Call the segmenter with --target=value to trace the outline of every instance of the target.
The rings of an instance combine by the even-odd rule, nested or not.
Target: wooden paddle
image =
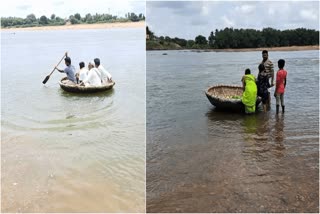
[[[52,71],[49,75],[47,75],[45,79],[44,79],[42,83],[45,84],[46,84],[46,83],[49,79],[51,75],[56,69],[56,68],[61,62],[64,58],[66,55],[67,57],[67,51],[62,58]]]

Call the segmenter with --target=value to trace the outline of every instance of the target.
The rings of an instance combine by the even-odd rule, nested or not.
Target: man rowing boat
[[[63,70],[57,68],[57,67],[56,65],[55,69],[62,73],[66,73],[67,75],[68,80],[67,84],[73,85],[76,84],[76,80],[75,75],[76,71],[74,66],[72,65],[71,64],[71,58],[67,56],[66,56],[64,60],[65,60],[65,64],[67,67]]]

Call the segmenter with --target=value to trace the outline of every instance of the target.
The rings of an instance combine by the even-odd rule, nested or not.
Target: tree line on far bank
[[[1,27],[5,28],[12,27],[26,27],[47,26],[51,26],[64,25],[68,23],[73,24],[81,24],[85,23],[90,24],[97,23],[120,22],[126,22],[130,21],[135,22],[145,20],[145,16],[141,13],[138,15],[134,13],[129,13],[125,14],[125,17],[120,17],[109,14],[91,14],[89,13],[82,17],[79,13],[75,13],[77,14],[71,15],[67,18],[62,18],[57,16],[53,14],[49,17],[44,16],[44,15],[38,18],[33,14],[26,15],[26,18],[10,17],[1,17]]]
[[[157,37],[147,26],[147,49],[218,49],[232,48],[234,49],[241,48],[249,48],[272,47],[295,46],[319,45],[319,31],[311,29],[300,28],[289,30],[279,30],[271,28],[265,28],[261,30],[251,29],[238,29],[228,28],[212,31],[207,38],[203,35],[199,35],[193,40],[188,40],[176,37],[171,39],[169,36],[161,36]]]

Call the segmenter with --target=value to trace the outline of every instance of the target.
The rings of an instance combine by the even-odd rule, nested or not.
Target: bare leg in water
[[[268,94],[268,99],[266,105],[266,110],[269,111],[270,111],[271,107],[271,102],[270,91]]]

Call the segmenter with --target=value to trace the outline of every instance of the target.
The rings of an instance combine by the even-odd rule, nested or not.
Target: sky
[[[238,28],[248,28],[262,30],[263,28],[270,27],[282,30],[287,29],[306,28],[319,30],[319,1],[147,1],[146,8],[146,23],[151,31],[157,36],[164,36],[177,37],[187,39],[194,39],[197,35],[201,35],[208,37],[211,31],[215,31],[215,29],[223,29],[227,27]]]
[[[124,17],[127,12],[133,12],[137,14],[141,13],[145,15],[145,1],[123,0],[88,0],[90,1],[82,0],[5,0],[1,2],[0,13],[1,17],[9,17],[9,16],[25,18],[28,15],[32,13],[39,17],[43,15],[49,17],[53,14],[62,18],[66,18],[76,13],[80,13],[81,16],[84,16],[88,13],[94,14],[97,13],[110,13],[113,15]]]

